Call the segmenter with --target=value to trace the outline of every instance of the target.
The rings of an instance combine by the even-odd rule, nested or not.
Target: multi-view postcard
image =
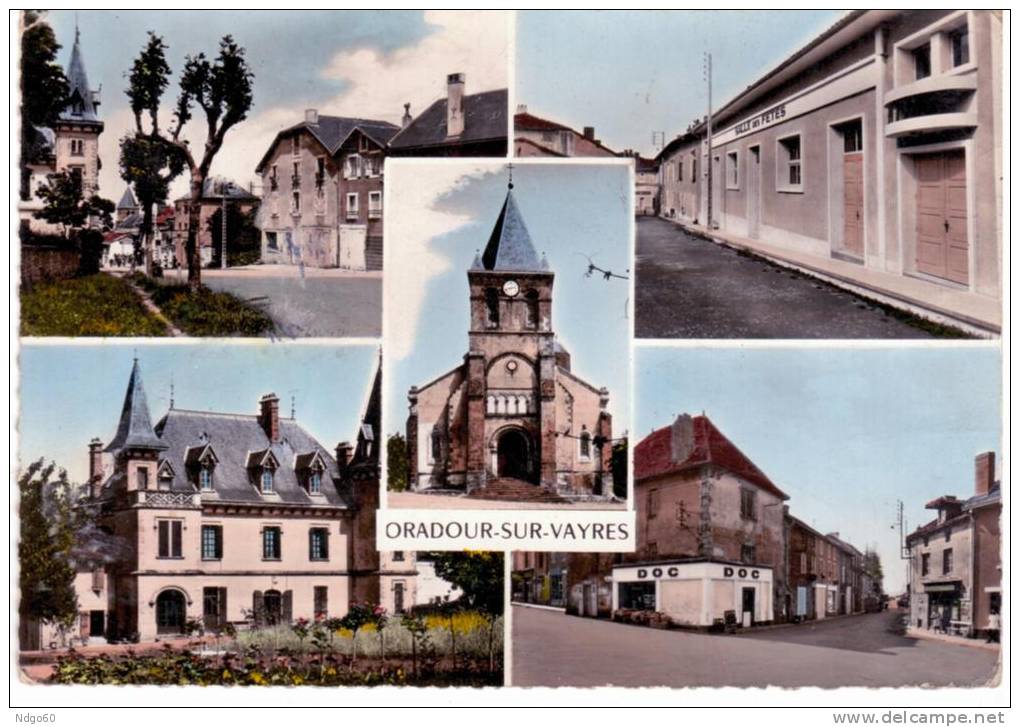
[[[666,706],[696,709],[695,722],[732,719],[740,707],[806,707],[754,713],[767,723],[1003,724],[1010,705],[1009,350],[1009,9],[625,10],[67,10],[10,10],[12,117],[10,700],[18,724],[118,721],[82,706],[139,707],[161,721],[178,716],[159,707],[228,707],[261,724],[288,706]]]

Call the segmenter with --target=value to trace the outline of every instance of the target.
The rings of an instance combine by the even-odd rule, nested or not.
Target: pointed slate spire
[[[117,210],[133,210],[138,209],[139,206],[133,194],[131,187],[127,186],[120,200],[117,205]]]
[[[135,358],[116,434],[105,450],[111,452],[128,448],[162,450],[168,449],[168,445],[158,438],[153,428],[137,359]]]
[[[502,208],[482,257],[483,268],[487,270],[510,271],[542,271],[541,264],[515,199],[511,184]]]
[[[80,44],[80,33],[76,26],[75,39],[66,76],[69,84],[69,104],[61,115],[63,119],[79,121],[83,120],[92,121],[98,121],[94,99],[88,80]]]

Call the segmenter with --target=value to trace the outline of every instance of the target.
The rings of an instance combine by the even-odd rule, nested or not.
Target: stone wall
[[[80,263],[80,255],[77,250],[65,248],[46,246],[21,246],[21,281],[23,287],[29,288],[36,283],[67,279],[73,277],[77,273]]]

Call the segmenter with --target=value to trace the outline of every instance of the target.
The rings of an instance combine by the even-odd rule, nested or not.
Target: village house
[[[826,536],[835,547],[837,554],[837,571],[838,577],[836,610],[839,615],[847,615],[863,611],[863,591],[861,582],[864,554],[853,545],[839,538],[839,533],[831,533]]]
[[[199,250],[202,267],[208,267],[220,253],[213,249],[213,232],[210,227],[210,219],[218,212],[222,212],[227,207],[232,207],[246,214],[258,210],[261,201],[258,196],[229,180],[216,177],[208,177],[203,184],[203,193],[199,203],[199,226],[196,241]],[[188,264],[186,248],[190,222],[189,217],[189,210],[192,203],[190,195],[175,199],[173,236],[176,264],[169,267],[187,268]],[[229,229],[226,238],[230,239]]]
[[[375,520],[379,497],[379,441],[380,378],[377,371],[354,446],[343,441],[330,453],[294,417],[281,416],[275,393],[261,397],[256,414],[179,410],[172,405],[154,426],[150,418],[138,360],[134,361],[117,430],[107,445],[95,438],[88,445],[90,502],[100,508],[101,529],[129,544],[129,554],[92,571],[79,573],[75,582],[80,608],[79,636],[85,639],[152,640],[185,633],[190,622],[200,622],[210,631],[232,624],[243,627],[286,623],[294,619],[345,615],[352,600],[369,601],[397,614],[415,603],[416,571],[414,553],[376,551]],[[36,624],[21,624],[22,649],[45,647],[52,637]]]
[[[974,492],[973,497],[963,500],[946,494],[927,503],[926,508],[937,511],[937,517],[909,534],[905,540],[910,559],[910,607],[909,624],[913,628],[971,636],[983,635],[990,628],[989,616],[1001,613],[1001,484],[995,478],[995,452],[986,452],[976,457]]]
[[[338,267],[351,270],[381,270],[383,235],[383,173],[387,144],[401,128],[386,121],[321,115],[314,109],[308,109],[302,122],[279,133],[255,169],[261,177],[264,200],[258,222],[262,235],[262,261],[269,263],[298,264],[315,267]],[[411,121],[405,110],[405,125]]]
[[[658,161],[643,157],[637,152],[629,149],[623,152],[622,156],[633,159],[634,167],[635,189],[634,212],[635,216],[659,215],[659,176]]]
[[[500,89],[465,95],[466,79],[465,73],[452,73],[447,76],[447,96],[435,101],[416,117],[410,118],[409,105],[405,105],[405,121],[401,129],[389,140],[388,155],[404,157],[505,157],[507,153],[508,121],[508,89]]]
[[[512,554],[512,599],[518,602],[560,607],[567,606],[567,580],[569,569],[569,561],[571,554],[518,551]]]
[[[514,134],[515,156],[520,157],[542,156],[547,157],[615,157],[616,153],[601,143],[595,136],[595,127],[585,126],[582,133],[560,123],[539,117],[529,113],[526,105],[518,105],[514,120]]]
[[[712,149],[707,149],[706,126],[700,122],[670,142],[659,155],[663,216],[716,233],[741,245],[835,281],[867,291],[867,295],[981,332],[997,333],[1001,327],[1002,147],[1001,12],[982,10],[858,10],[847,15],[713,113]]]
[[[35,143],[23,163],[28,169],[27,187],[23,191],[18,205],[20,221],[39,233],[59,232],[54,227],[34,217],[44,207],[37,193],[39,187],[45,184],[49,175],[62,172],[79,175],[82,181],[83,196],[87,197],[98,193],[100,162],[98,141],[105,125],[99,116],[99,93],[91,88],[87,76],[81,44],[80,33],[76,27],[74,43],[66,73],[69,89],[69,102],[53,128],[35,128]]]
[[[791,603],[788,612],[791,619],[800,620],[822,619],[834,613],[837,588],[837,576],[835,558],[835,546],[827,537],[797,518],[787,514],[789,561],[789,584]]]
[[[573,371],[570,354],[555,338],[552,310],[554,273],[536,251],[511,189],[507,194],[488,242],[467,271],[471,319],[465,362],[419,387],[410,388],[407,435],[411,490],[451,489],[479,497],[514,500],[531,499],[552,501],[612,499],[611,447],[612,421],[608,408],[609,391],[591,385]]]

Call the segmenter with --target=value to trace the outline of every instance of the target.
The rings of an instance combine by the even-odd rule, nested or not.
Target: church
[[[564,502],[612,498],[611,450],[612,420],[608,411],[609,391],[591,384],[572,371],[570,353],[556,340],[552,313],[554,276],[544,255],[538,256],[513,193],[512,182],[487,244],[467,271],[470,313],[468,349],[461,364],[428,383],[410,389],[407,435],[411,490],[418,492],[448,492],[489,499]]]

